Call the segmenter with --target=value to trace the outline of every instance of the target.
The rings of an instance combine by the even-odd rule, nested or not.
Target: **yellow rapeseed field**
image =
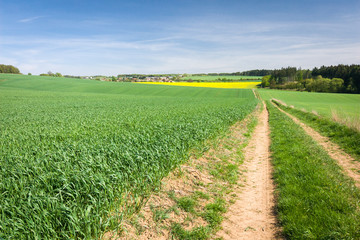
[[[141,84],[155,84],[162,85],[181,86],[200,87],[220,88],[254,88],[261,82],[138,82]]]

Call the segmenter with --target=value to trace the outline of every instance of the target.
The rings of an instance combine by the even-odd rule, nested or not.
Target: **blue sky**
[[[93,75],[97,74],[112,75],[123,73],[173,73],[232,72],[266,68],[270,69],[291,66],[307,68],[324,65],[347,64],[360,64],[360,0],[306,0],[302,1],[228,0],[134,0],[130,1],[90,0],[0,0],[0,63],[16,65],[22,73],[41,74],[49,71],[75,75]]]

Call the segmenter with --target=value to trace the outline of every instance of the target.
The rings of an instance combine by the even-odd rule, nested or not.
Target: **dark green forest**
[[[342,65],[332,66],[323,66],[319,68],[315,68],[311,71],[313,76],[317,76],[321,75],[323,77],[332,79],[336,78],[340,78],[344,80],[345,93],[346,92],[351,92],[360,93],[360,65],[344,65],[340,64]]]
[[[262,82],[262,87],[268,87],[274,89],[290,89],[302,91],[317,92],[360,93],[360,65],[345,65],[341,64],[336,66],[323,66],[319,68],[315,68],[312,70],[306,70],[298,69],[295,67],[290,67],[273,70],[272,74],[263,77]]]
[[[257,69],[253,70],[250,70],[241,72],[225,73],[202,73],[192,74],[192,76],[203,76],[207,75],[212,76],[263,76],[272,74],[273,70],[265,69]]]

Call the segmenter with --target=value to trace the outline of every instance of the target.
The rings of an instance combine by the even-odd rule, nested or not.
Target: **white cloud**
[[[27,18],[19,20],[17,21],[21,23],[25,23],[34,22],[32,21],[36,20],[40,18],[42,18],[45,16],[34,16],[36,17]]]
[[[190,73],[201,72],[226,72],[241,71],[259,68],[277,68],[291,65],[306,68],[311,68],[315,66],[343,63],[348,64],[360,62],[360,47],[357,40],[347,34],[351,29],[356,35],[356,31],[350,26],[343,27],[340,22],[332,24],[300,22],[240,22],[214,19],[190,20],[177,23],[164,23],[157,27],[157,31],[150,34],[135,31],[125,35],[115,32],[111,35],[102,35],[83,37],[68,36],[59,34],[56,38],[42,37],[27,37],[26,39],[18,37],[3,37],[0,41],[0,48],[2,55],[16,63],[23,72],[31,71],[36,74],[50,71],[78,75],[91,75],[100,74],[115,75],[119,73],[155,73],[186,72]],[[109,23],[105,20],[93,20],[100,25]],[[29,19],[23,19],[22,22],[30,22],[40,17]]]

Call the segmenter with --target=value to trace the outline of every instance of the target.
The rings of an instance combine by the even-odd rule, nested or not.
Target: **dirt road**
[[[276,225],[276,218],[273,212],[274,204],[274,185],[272,179],[272,169],[269,156],[270,139],[269,135],[268,112],[264,104],[264,108],[259,117],[258,124],[248,145],[245,150],[245,161],[242,168],[246,171],[245,177],[247,182],[239,182],[239,184],[244,184],[244,186],[239,194],[240,198],[230,207],[226,215],[227,219],[222,223],[222,229],[217,235],[226,239],[274,239],[279,238],[278,235],[279,230]]]

